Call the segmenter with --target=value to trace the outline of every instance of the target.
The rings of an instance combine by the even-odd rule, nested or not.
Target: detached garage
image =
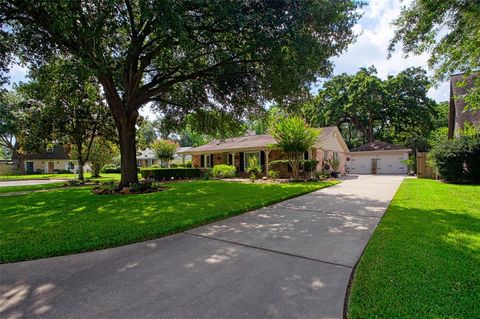
[[[350,154],[347,158],[347,172],[353,174],[402,174],[406,175],[408,170],[406,166],[400,161],[408,159],[411,150],[398,145],[391,144],[384,142],[377,141],[375,142],[369,143],[350,150]]]

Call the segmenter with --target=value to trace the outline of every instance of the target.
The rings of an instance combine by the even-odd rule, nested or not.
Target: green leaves
[[[425,0],[416,0],[403,9],[399,17],[394,21],[395,33],[389,47],[390,54],[395,50],[397,44],[401,44],[404,55],[430,53],[429,66],[435,70],[435,79],[440,80],[448,79],[450,75],[460,71],[469,73],[480,68],[480,2],[473,0],[453,0],[447,1]],[[466,98],[472,108],[480,108],[479,99]],[[480,89],[480,80],[477,80],[471,96],[478,96]]]
[[[151,145],[152,149],[153,149],[157,157],[168,164],[170,161],[174,159],[174,156],[177,151],[179,147],[179,146],[176,142],[169,140],[163,139],[162,139],[154,141]]]

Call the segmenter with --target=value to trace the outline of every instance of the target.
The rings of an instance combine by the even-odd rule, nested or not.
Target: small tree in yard
[[[298,180],[300,163],[303,154],[309,150],[313,145],[319,133],[319,130],[314,128],[309,127],[303,119],[299,117],[286,117],[284,118],[280,118],[275,121],[272,121],[273,125],[270,129],[270,133],[277,142],[275,146],[284,152],[287,156],[290,167],[292,168],[293,178]]]
[[[153,142],[151,146],[155,153],[157,157],[161,160],[162,166],[166,167],[170,167],[170,163],[174,158],[174,156],[177,151],[179,147],[179,145],[175,142],[170,140],[166,140],[165,139],[161,140],[158,140],[154,142]]]
[[[104,139],[96,138],[93,142],[90,152],[90,161],[92,172],[92,177],[100,177],[99,173],[104,166],[113,162],[115,158],[118,154],[118,150],[117,146],[113,143]]]

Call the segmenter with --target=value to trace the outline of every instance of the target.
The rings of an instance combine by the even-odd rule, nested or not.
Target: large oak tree
[[[262,106],[266,100],[278,99],[304,92],[311,82],[330,73],[332,66],[328,59],[342,52],[354,38],[351,28],[358,18],[359,2],[352,0],[277,0],[273,1],[253,0],[222,1],[152,0],[148,1],[124,0],[63,0],[5,0],[0,3],[0,26],[14,37],[22,60],[40,65],[53,54],[69,55],[80,64],[93,72],[102,86],[118,131],[121,154],[122,186],[137,181],[135,134],[138,112],[141,106],[151,102],[172,121],[181,124],[185,116],[199,112],[209,115],[209,111],[221,112],[238,119]]]

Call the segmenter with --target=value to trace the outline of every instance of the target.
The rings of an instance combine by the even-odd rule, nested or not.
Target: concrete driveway
[[[11,264],[1,265],[0,318],[40,317],[53,318],[342,318],[345,294],[352,270],[404,176],[349,176],[342,184],[179,234],[147,242],[82,254]]]
[[[46,179],[40,179],[36,180],[32,179],[34,180],[22,180],[14,181],[16,180],[8,181],[0,181],[0,187],[9,186],[18,186],[35,185],[48,184],[53,183],[57,183],[62,181],[66,181],[69,179],[52,179],[48,180]]]

